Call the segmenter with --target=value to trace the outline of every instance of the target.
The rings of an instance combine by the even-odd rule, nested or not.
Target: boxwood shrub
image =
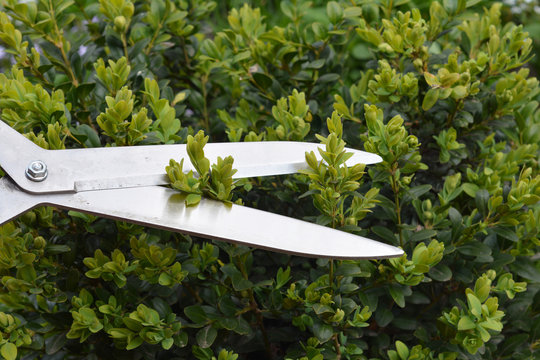
[[[180,172],[180,158],[166,165],[174,188],[189,193],[186,205],[195,206],[203,195],[309,221],[402,247],[406,255],[390,260],[343,261],[297,257],[183,235],[48,207],[35,209],[0,227],[0,355],[6,359],[383,359],[531,359],[540,357],[540,266],[538,260],[540,209],[539,143],[540,137],[539,85],[527,64],[534,54],[532,40],[507,7],[490,1],[470,0],[419,1],[365,0],[338,1],[268,0],[258,2],[185,0],[4,0],[0,12],[0,41],[3,47],[0,80],[1,119],[41,147],[51,149],[189,143],[202,178]],[[298,174],[231,181],[233,158],[210,166],[200,151],[206,142],[271,141],[319,141],[328,161],[323,163],[306,154],[309,169]],[[384,162],[371,166],[343,167],[343,146],[379,153]]]

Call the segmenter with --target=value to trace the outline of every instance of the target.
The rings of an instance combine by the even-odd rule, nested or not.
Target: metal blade
[[[15,186],[9,185],[10,181],[4,178],[0,180],[0,189],[3,199],[14,199],[13,194],[6,197],[6,193],[18,192],[17,197],[28,205],[40,203],[66,208],[163,229],[270,250],[274,251],[303,256],[342,259],[369,259],[397,257],[404,253],[401,249],[372,240],[303,221],[239,205],[225,206],[222,202],[204,199],[196,207],[185,207],[183,195],[171,189],[156,186],[62,194],[31,195],[21,192]],[[0,215],[3,207],[9,207],[3,200],[0,204]]]
[[[0,226],[21,214],[39,205],[41,197],[39,196],[31,195],[23,191],[8,177],[2,177],[0,180]]]
[[[0,148],[0,165],[21,188],[31,193],[73,192],[169,184],[165,171],[170,159],[180,161],[183,157],[185,171],[193,170],[187,154],[186,145],[165,145],[56,150],[52,151],[39,148],[0,120],[0,137],[3,142]],[[305,153],[313,150],[320,160],[318,149],[321,144],[296,142],[248,142],[244,143],[211,143],[206,145],[204,149],[206,157],[214,164],[219,157],[234,156],[234,168],[238,170],[234,177],[238,178],[288,174],[307,168]],[[26,179],[25,172],[28,163],[39,159],[47,165],[48,175],[47,179],[38,183]],[[359,163],[371,164],[383,161],[378,155],[353,149],[345,149],[354,154],[347,162],[348,167]]]

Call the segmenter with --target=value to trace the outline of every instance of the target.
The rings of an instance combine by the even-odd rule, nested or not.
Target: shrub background
[[[408,254],[401,259],[375,261],[333,261],[301,258],[246,248],[45,207],[36,209],[0,228],[0,355],[7,359],[102,359],[238,359],[273,358],[304,359],[530,359],[538,357],[540,325],[540,270],[538,259],[540,209],[538,80],[533,38],[538,39],[533,4],[506,6],[486,1],[447,0],[440,2],[406,1],[264,1],[247,4],[237,1],[43,0],[23,3],[7,0],[0,11],[0,41],[5,47],[0,78],[1,119],[46,149],[196,142],[201,147],[205,130],[211,142],[280,140],[321,141],[329,161],[324,165],[306,155],[311,170],[296,175],[242,180],[225,200],[242,200],[246,205],[315,222],[401,246]],[[344,145],[381,154],[385,162],[374,166],[345,169],[340,158]]]

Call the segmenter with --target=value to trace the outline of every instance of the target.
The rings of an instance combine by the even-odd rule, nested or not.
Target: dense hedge
[[[202,195],[311,221],[402,247],[407,254],[401,258],[377,261],[336,261],[300,258],[186,236],[46,207],[35,209],[0,228],[0,355],[7,359],[248,359],[271,358],[304,359],[533,359],[540,355],[540,266],[538,262],[540,211],[539,141],[540,137],[539,85],[526,65],[533,55],[533,42],[523,28],[508,21],[521,16],[498,3],[474,0],[414,1],[262,1],[254,6],[235,1],[167,0],[50,0],[26,1],[6,0],[0,12],[0,40],[5,48],[0,77],[1,119],[42,147],[52,149],[189,142],[197,155],[192,158],[204,176],[183,175],[177,158],[167,168],[174,187],[189,194],[189,205],[195,206]],[[310,169],[301,174],[230,181],[230,159],[214,166],[220,170],[213,173],[199,151],[206,141],[321,141],[328,161],[320,164],[306,153]],[[379,154],[385,160],[376,166],[344,168],[341,154],[345,145]],[[221,178],[209,181],[219,171]]]

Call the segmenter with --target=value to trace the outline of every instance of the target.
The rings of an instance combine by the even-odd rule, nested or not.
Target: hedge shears
[[[48,205],[187,234],[301,256],[341,259],[367,259],[397,257],[404,253],[396,247],[359,236],[300,220],[240,205],[226,206],[221,202],[204,198],[197,206],[189,207],[185,205],[185,195],[167,187],[169,181],[165,169],[170,159],[187,158],[186,144],[154,145],[56,150],[44,150],[0,120],[0,165],[7,175],[0,179],[0,225],[37,206]],[[219,156],[233,155],[236,172],[234,178],[254,177],[294,173],[307,167],[305,152],[316,151],[319,144],[298,142],[247,142],[243,143],[209,143],[204,148],[206,156],[213,163]],[[348,167],[357,163],[370,164],[382,161],[378,155],[348,148],[354,154],[347,162]],[[187,161],[185,171],[193,170]]]

